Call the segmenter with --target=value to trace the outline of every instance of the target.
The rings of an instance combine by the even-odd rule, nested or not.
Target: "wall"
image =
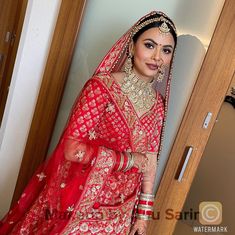
[[[92,74],[101,59],[116,40],[138,19],[145,14],[153,10],[160,10],[168,14],[175,22],[180,35],[174,67],[168,116],[165,136],[156,183],[157,187],[164,169],[171,146],[173,142],[183,114],[192,90],[207,48],[223,5],[224,0],[207,1],[203,0],[196,1],[192,0],[179,0],[175,1],[167,0],[151,0],[147,1],[137,0],[131,0],[127,1],[123,0],[115,1],[117,0],[88,0],[80,35],[76,46],[67,84],[57,120],[49,152],[53,150],[63,129],[73,103],[80,90],[85,82]]]
[[[0,181],[0,217],[8,210],[14,190],[21,162],[35,106],[47,57],[60,4],[61,0],[29,0],[26,12],[22,33],[11,82],[6,107],[0,132],[0,163],[0,170],[1,174]]]

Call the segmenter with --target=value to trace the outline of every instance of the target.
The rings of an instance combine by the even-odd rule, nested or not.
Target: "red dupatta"
[[[106,181],[110,175],[115,165],[116,152],[103,146],[98,143],[92,142],[93,134],[90,127],[94,126],[98,121],[103,109],[105,109],[106,96],[104,96],[105,90],[99,83],[92,83],[88,81],[75,103],[72,110],[69,121],[56,148],[50,157],[49,161],[40,166],[30,181],[20,199],[10,212],[6,215],[0,228],[0,234],[7,234],[12,230],[13,235],[21,232],[25,225],[25,234],[34,221],[34,218],[45,218],[45,210],[38,212],[38,208],[49,207],[47,216],[51,216],[56,211],[65,212],[68,217],[67,220],[61,221],[53,229],[53,233],[71,234],[77,231],[77,225],[80,219],[77,213],[71,213],[75,211],[85,215],[94,205]],[[109,73],[120,71],[127,57],[127,52],[133,30],[143,19],[157,12],[152,12],[142,18],[116,42],[103,59],[95,71],[93,77],[99,76],[100,73],[108,72]],[[90,164],[86,165],[71,162],[66,160],[64,156],[65,140],[71,138],[81,141],[94,151]],[[162,141],[168,104],[171,75],[171,67],[162,84],[155,83],[156,89],[160,89],[164,99],[165,108],[162,134],[161,139]],[[74,120],[76,117],[76,125],[78,118],[87,115],[86,104],[91,102],[90,109],[94,101],[100,112],[94,113],[86,124],[85,131],[82,124],[75,127]],[[53,223],[59,222],[50,220],[42,225],[50,231]],[[69,182],[68,187],[64,182]],[[95,98],[91,97],[93,93]],[[75,132],[75,129],[80,131]],[[80,186],[77,185],[78,181]]]

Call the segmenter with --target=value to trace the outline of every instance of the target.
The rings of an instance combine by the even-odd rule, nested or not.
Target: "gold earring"
[[[155,79],[157,82],[162,82],[165,76],[165,67],[163,66],[162,65],[159,69],[158,73]]]
[[[132,66],[133,68],[132,61],[132,56],[133,58],[132,54],[129,54],[126,60],[124,65],[124,69],[125,73],[129,76],[132,72]]]

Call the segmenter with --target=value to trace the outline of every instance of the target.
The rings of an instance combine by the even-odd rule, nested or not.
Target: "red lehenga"
[[[127,96],[123,94],[119,85],[111,76],[111,72],[119,70],[127,56],[125,52],[130,38],[129,30],[114,46],[105,57],[97,69],[94,75],[85,85],[74,106],[68,123],[57,146],[48,162],[41,166],[32,178],[18,202],[3,220],[0,229],[0,234],[73,234],[118,234],[123,235],[129,233],[131,224],[134,220],[135,206],[138,202],[138,195],[140,191],[142,173],[138,172],[136,167],[125,172],[114,170],[116,155],[122,152],[149,152],[157,154],[159,148],[163,123],[165,117],[166,105],[168,98],[169,78],[165,87],[167,91],[164,97],[156,91],[156,102],[148,112],[139,117]],[[64,146],[67,139],[72,139],[87,145],[87,149],[92,149],[93,154],[88,164],[83,164],[69,161],[64,158]]]

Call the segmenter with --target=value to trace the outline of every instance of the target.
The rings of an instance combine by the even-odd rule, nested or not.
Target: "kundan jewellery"
[[[124,94],[127,95],[130,100],[135,108],[139,111],[145,111],[150,109],[154,104],[156,100],[156,93],[153,88],[152,86],[152,82],[147,82],[138,78],[136,74],[133,72],[132,63],[132,58],[133,56],[130,52],[125,63],[124,68],[126,75],[123,80],[123,82],[121,85],[121,89]]]
[[[161,65],[158,69],[158,73],[154,79],[158,82],[162,82],[165,76],[165,72],[166,66],[165,65]]]
[[[126,73],[126,74],[130,75],[132,72],[132,68],[133,66],[132,61],[133,55],[130,53],[129,53],[127,58],[125,62],[124,69]]]
[[[132,72],[129,76],[128,74],[124,77],[124,81],[121,85],[121,89],[124,94],[127,95],[130,100],[135,108],[139,111],[144,111],[148,110],[153,106],[156,101],[156,93],[153,88],[152,86],[152,82],[147,82],[137,77],[137,75]]]
[[[164,34],[168,34],[170,30],[170,29],[166,23],[165,21],[164,21],[159,28],[160,32],[160,33]]]
[[[163,16],[160,16],[160,17],[149,19],[141,23],[134,28],[132,33],[132,37],[140,30],[147,25],[148,25],[155,22],[162,22],[162,23],[159,28],[160,32],[164,34],[166,34],[170,32],[170,28],[168,27],[168,23],[176,33],[176,29],[175,26],[170,22],[172,21],[170,21]]]

